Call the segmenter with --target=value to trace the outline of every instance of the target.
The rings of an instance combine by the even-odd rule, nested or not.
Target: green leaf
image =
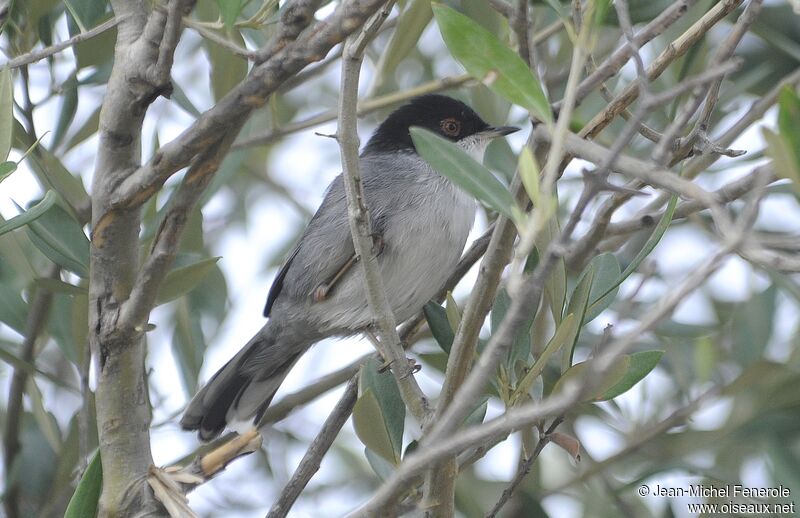
[[[514,368],[519,360],[527,363],[529,357],[531,348],[531,342],[530,329],[535,317],[535,308],[533,308],[525,322],[521,325],[508,352],[505,364],[506,370],[511,374],[515,372]],[[491,329],[492,333],[497,332],[506,313],[511,304],[511,300],[505,288],[501,288],[498,292],[493,305],[490,317]],[[510,375],[512,383],[516,381],[514,377]]]
[[[37,178],[45,188],[54,190],[73,208],[89,206],[89,197],[80,178],[70,173],[57,157],[44,147],[39,146],[37,152],[30,155],[30,165]],[[32,148],[36,143],[31,143]]]
[[[10,69],[5,66],[0,72],[0,161],[5,161],[9,154],[11,148],[12,142],[13,112],[13,87]]]
[[[789,145],[789,149],[793,151],[798,167],[800,167],[800,98],[793,88],[788,85],[784,87],[779,96],[778,126],[780,133]]]
[[[30,376],[41,376],[57,386],[77,394],[80,392],[60,378],[38,368],[35,365],[20,358],[5,349],[5,344],[0,347],[0,361],[4,362],[12,366],[25,372]]]
[[[21,335],[25,335],[25,328],[26,316],[28,312],[28,306],[21,296],[19,291],[5,284],[0,284],[0,322],[4,323]]]
[[[466,427],[473,425],[477,425],[482,424],[484,420],[488,409],[488,403],[489,397],[485,396],[472,412],[464,419],[463,425]]]
[[[466,16],[442,4],[434,3],[432,8],[444,40],[451,53],[466,69],[468,73],[511,102],[527,109],[539,120],[552,123],[552,110],[539,81],[534,75],[529,66],[513,51],[498,40],[494,35]]]
[[[99,449],[93,457],[82,477],[69,503],[63,518],[90,518],[96,516],[102,485],[102,467]]]
[[[98,132],[99,124],[100,107],[98,107],[84,122],[74,133],[67,142],[64,147],[66,150],[70,150],[90,138]],[[172,99],[174,100],[174,94]]]
[[[560,323],[563,315],[566,298],[567,281],[566,274],[566,266],[563,257],[559,256],[550,274],[545,281],[544,291],[549,305],[551,314],[556,325]],[[557,218],[551,217],[542,229],[539,234],[536,241],[536,246],[538,250],[546,250],[553,239],[560,234],[560,225]]]
[[[28,378],[26,385],[26,390],[27,398],[31,405],[33,415],[42,433],[53,451],[59,453],[62,449],[62,445],[61,432],[59,428],[54,415],[45,409],[43,401],[43,396],[36,383],[34,378]]]
[[[522,213],[508,189],[486,168],[475,160],[455,144],[427,130],[417,127],[412,127],[410,131],[416,150],[433,168],[490,208],[514,221],[518,221]]]
[[[82,365],[83,356],[81,354],[83,344],[75,342],[75,323],[73,317],[75,304],[87,304],[87,295],[67,295],[63,293],[57,293],[52,298],[50,317],[47,323],[47,331],[54,339],[65,357],[76,366]],[[79,324],[85,328],[87,319]]]
[[[800,194],[800,167],[798,167],[794,152],[790,149],[786,140],[780,135],[773,132],[766,128],[762,128],[762,136],[767,144],[767,155],[772,158],[776,173],[781,177],[790,181],[795,193]]]
[[[159,290],[156,300],[156,304],[159,305],[173,300],[189,292],[197,286],[210,274],[217,262],[221,257],[218,256],[201,260],[192,264],[174,269],[167,274]]]
[[[449,354],[454,338],[454,332],[449,323],[445,309],[434,301],[430,301],[423,306],[423,312],[429,327],[434,338],[437,343],[445,352]]]
[[[376,359],[370,359],[361,367],[359,382],[361,395],[355,405],[353,415],[354,428],[358,437],[368,448],[393,464],[397,464],[400,460],[405,417],[405,407],[394,379],[390,372],[377,373],[379,365]]]
[[[518,167],[523,185],[530,199],[533,203],[534,207],[540,207],[541,203],[540,200],[539,181],[540,169],[533,154],[528,146],[525,146],[522,151],[519,157],[519,163]]]
[[[570,313],[562,320],[553,336],[537,359],[516,387],[510,399],[513,405],[531,390],[535,381],[541,374],[550,358],[557,352],[576,334],[579,323],[574,314]]]
[[[197,382],[206,346],[200,323],[202,319],[192,310],[191,297],[187,297],[179,300],[177,304],[174,320],[175,324],[172,342],[172,349],[180,369],[182,379],[187,395],[193,395],[197,390]]]
[[[57,194],[53,191],[48,191],[40,202],[21,214],[1,224],[0,225],[0,235],[4,234],[29,223],[40,217],[53,206],[57,199]]]
[[[777,290],[774,283],[765,290],[752,296],[747,302],[738,306],[734,312],[731,320],[733,325],[733,355],[741,365],[746,365],[754,362],[761,358],[772,334],[775,318]]]
[[[61,108],[58,120],[54,130],[52,140],[50,144],[51,149],[56,149],[63,140],[70,125],[74,119],[78,106],[78,83],[74,74],[62,84],[62,94],[59,96],[61,100]]]
[[[452,292],[448,291],[446,294],[445,303],[446,301],[445,310],[450,327],[454,330],[457,330],[460,324],[462,315],[461,310],[452,295]]]
[[[562,363],[562,372],[565,372],[571,365],[575,346],[578,340],[581,328],[585,320],[591,288],[595,274],[595,266],[591,262],[587,269],[579,279],[577,284],[570,298],[567,308],[567,314],[574,314],[576,319],[577,326],[575,326],[574,331],[567,339],[566,347],[563,352]]]
[[[584,323],[590,322],[611,305],[616,297],[619,285],[615,283],[619,279],[621,272],[620,264],[615,255],[611,253],[603,253],[593,258],[590,265],[594,267],[595,274],[592,284],[589,300],[593,301],[587,309],[584,319]]]
[[[364,452],[367,460],[370,466],[379,478],[383,481],[387,480],[391,476],[394,471],[394,464],[389,462],[369,448],[365,447]]]
[[[603,401],[615,398],[627,391],[640,381],[655,368],[663,355],[664,351],[656,350],[635,353],[630,355],[625,355],[628,359],[628,366],[621,380],[606,391],[596,400]]]
[[[584,396],[582,401],[594,401],[604,396],[619,385],[625,380],[631,366],[631,356],[625,355],[616,360],[614,364],[607,371],[591,393]],[[590,365],[590,361],[577,363],[566,370],[558,380],[552,390],[552,394],[556,394],[563,390],[567,383],[577,379],[579,383],[586,380],[586,373]]]
[[[399,456],[395,451],[376,396],[372,390],[368,389],[358,398],[353,411],[353,423],[356,435],[369,450],[374,452],[384,459],[394,464],[399,463]]]
[[[58,279],[44,277],[46,278],[36,278],[34,281],[37,287],[44,289],[52,293],[59,293],[71,295],[88,295],[88,290],[86,287],[76,286]]]
[[[1,182],[17,170],[17,163],[13,161],[7,161],[0,164],[0,182]]]
[[[30,222],[28,226],[28,235],[32,243],[53,262],[72,272],[84,278],[88,277],[89,259],[89,242],[80,225],[69,213],[55,203],[39,217]]]
[[[398,18],[397,25],[388,42],[381,52],[375,72],[372,90],[373,94],[383,91],[385,85],[392,82],[398,66],[416,46],[420,37],[432,18],[431,4],[430,0],[412,0],[407,2],[405,8]]]
[[[239,15],[242,5],[241,6],[242,0],[216,0],[226,28],[231,29]]]
[[[211,67],[210,72],[211,85],[215,101],[220,99],[244,79],[248,71],[248,64],[246,60],[233,54],[227,49],[208,40],[204,39],[204,43],[208,54]],[[232,30],[227,33],[227,38],[233,43],[243,48],[246,46],[240,31]]]
[[[672,220],[678,199],[678,195],[673,195],[670,199],[664,213],[645,244],[630,263],[620,275],[616,281],[612,283],[602,294],[592,299],[590,306],[593,306],[617,289],[631,274],[635,272],[647,256],[652,252],[663,236]]]

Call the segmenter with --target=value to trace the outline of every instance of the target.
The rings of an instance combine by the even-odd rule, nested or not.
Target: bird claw
[[[411,373],[414,374],[420,371],[423,365],[417,363],[415,359],[411,358],[406,358],[407,361],[411,370]],[[391,368],[392,361],[385,361],[377,370],[378,373],[383,373],[387,371]]]

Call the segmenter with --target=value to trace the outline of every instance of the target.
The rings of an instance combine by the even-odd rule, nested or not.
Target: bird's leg
[[[312,292],[312,300],[315,302],[320,302],[326,299],[335,286],[350,269],[360,258],[354,253],[332,277],[326,281],[318,285]],[[371,236],[373,241],[373,251],[376,257],[380,255],[383,251],[385,244],[380,234],[374,232]]]
[[[381,373],[385,372],[391,368],[392,360],[389,360],[384,357],[379,346],[379,339],[369,327],[364,330],[365,335],[373,344],[384,361],[382,365],[378,367],[377,372]],[[413,374],[420,371],[423,365],[418,364],[414,358],[406,358],[411,369],[411,373]],[[405,343],[402,348],[406,348]]]
[[[373,246],[372,250],[375,256],[376,257],[380,256],[384,251],[385,243],[382,237],[379,233],[372,233],[371,235],[373,242]]]
[[[312,300],[315,302],[320,302],[327,299],[330,292],[345,274],[358,260],[358,256],[354,253],[331,278],[317,286],[312,293]]]

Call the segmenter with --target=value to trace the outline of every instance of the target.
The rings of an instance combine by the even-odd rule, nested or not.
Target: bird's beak
[[[483,131],[486,136],[490,138],[495,138],[505,136],[511,134],[520,130],[520,128],[511,126],[501,126],[499,127],[490,127]]]

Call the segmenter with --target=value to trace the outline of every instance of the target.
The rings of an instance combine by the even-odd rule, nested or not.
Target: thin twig
[[[370,358],[373,354],[368,354],[360,357],[346,366],[323,377],[303,388],[293,393],[287,395],[277,402],[270,405],[255,427],[259,429],[269,423],[273,423],[283,419],[299,407],[339,386],[357,374],[362,364]]]
[[[580,103],[603,82],[616,74],[630,58],[634,50],[627,42],[600,64],[595,71],[578,85],[576,93],[576,102]],[[668,29],[673,24],[682,17],[697,0],[680,0],[672,4],[644,27],[634,36],[633,41],[640,48]],[[555,109],[560,109],[561,101],[554,104]]]
[[[731,241],[706,259],[681,282],[679,286],[641,318],[640,323],[629,333],[608,345],[599,356],[591,362],[586,376],[579,382],[566,384],[563,390],[540,401],[534,401],[509,410],[499,417],[483,424],[449,434],[446,440],[436,440],[420,444],[417,450],[410,454],[383,485],[363,507],[348,516],[353,517],[371,517],[379,513],[402,495],[427,467],[446,457],[459,453],[493,438],[500,434],[518,430],[551,416],[560,415],[585,396],[584,389],[597,381],[619,356],[632,347],[640,337],[673,311],[686,296],[700,287],[707,278],[716,270],[735,244]],[[538,281],[533,279],[526,288],[534,288]],[[491,345],[491,340],[481,358],[486,355]],[[514,311],[513,302],[509,312]]]
[[[466,75],[452,76],[428,82],[413,88],[400,91],[361,101],[356,114],[360,117],[370,113],[396,104],[417,96],[457,87],[473,80],[472,76]],[[329,110],[300,121],[290,123],[260,135],[255,135],[242,139],[233,145],[231,149],[240,149],[260,145],[268,144],[285,136],[332,121],[336,120],[338,115],[337,110]]]
[[[332,412],[327,417],[320,431],[311,443],[291,478],[284,488],[267,515],[267,518],[275,518],[284,517],[288,514],[296,500],[313,476],[319,469],[321,461],[332,445],[339,432],[349,417],[356,403],[358,388],[358,376],[353,376],[348,383],[342,396]]]
[[[99,35],[117,26],[121,20],[118,16],[110,19],[95,27],[82,33],[76,35],[67,40],[57,43],[45,48],[29,52],[25,54],[15,57],[4,63],[0,67],[16,68],[25,65],[30,64],[55,54],[70,47]]]
[[[183,21],[186,26],[196,31],[202,37],[226,49],[236,56],[240,57],[247,60],[255,60],[256,53],[244,47],[238,45],[229,39],[210,29],[194,20],[189,17],[185,17]]]
[[[763,0],[751,0],[734,25],[723,42],[716,49],[711,65],[716,66],[731,58],[737,47],[760,12]],[[701,116],[688,136],[681,143],[678,149],[674,152],[673,163],[687,155],[694,146],[697,140],[705,138],[714,110],[719,100],[720,87],[725,76],[721,76],[710,84]]]
[[[367,300],[380,336],[381,354],[391,367],[405,404],[422,426],[427,422],[430,412],[427,398],[418,385],[407,361],[397,332],[395,318],[388,300],[373,248],[372,233],[359,171],[359,145],[356,110],[360,70],[365,47],[389,12],[391,3],[369,21],[361,33],[348,38],[343,52],[341,90],[339,105],[339,120],[336,138],[340,147],[344,181],[348,206],[348,219],[356,255],[361,259],[359,263],[364,276],[364,282]]]
[[[562,492],[567,488],[585,481],[600,473],[606,472],[610,467],[638,451],[644,446],[651,443],[655,438],[684,423],[708,401],[714,398],[724,391],[726,387],[713,386],[689,403],[671,413],[668,417],[653,425],[643,430],[635,430],[628,434],[629,440],[623,449],[601,461],[591,465],[575,477],[551,489],[545,490],[541,497]]]
[[[230,134],[237,134],[252,111],[266,103],[269,96],[289,78],[308,64],[320,60],[334,46],[360,27],[364,21],[382,6],[381,0],[355,0],[339,5],[336,10],[323,21],[316,24],[317,30],[301,32],[295,39],[279,38],[259,52],[258,65],[253,68],[245,79],[214,106],[204,113],[183,133],[156,151],[150,161],[133,172],[129,172],[116,190],[111,206],[117,209],[127,209],[141,206],[175,173],[190,164],[212,144]],[[283,35],[288,38],[292,32],[287,30]]]
[[[10,474],[21,448],[19,440],[19,434],[22,426],[23,398],[26,383],[29,375],[28,371],[15,365],[12,373],[5,419],[5,427],[3,436],[4,468],[6,474]],[[47,321],[53,295],[51,291],[43,288],[38,288],[33,296],[28,312],[25,327],[25,333],[19,356],[22,361],[29,365],[34,363],[36,343]],[[16,518],[20,516],[19,485],[22,481],[18,479],[7,485],[3,499],[3,507],[8,518]],[[48,275],[51,278],[58,276],[60,269],[56,266],[52,266]]]
[[[651,64],[647,69],[647,77],[651,82],[661,75],[671,63],[683,55],[707,32],[723,18],[741,4],[742,0],[722,0],[710,9],[696,22],[680,36],[669,45]],[[633,102],[638,97],[638,80],[634,80],[610,103],[588,123],[584,127],[580,132],[580,136],[593,137],[600,133],[619,113]],[[603,81],[607,79],[601,75]]]
[[[500,498],[489,512],[485,516],[485,518],[494,518],[508,501],[516,489],[528,474],[543,449],[552,440],[552,435],[556,429],[563,421],[563,415],[555,419],[548,428],[546,432],[541,436],[533,452],[520,465],[514,477],[507,488],[503,492]]]

